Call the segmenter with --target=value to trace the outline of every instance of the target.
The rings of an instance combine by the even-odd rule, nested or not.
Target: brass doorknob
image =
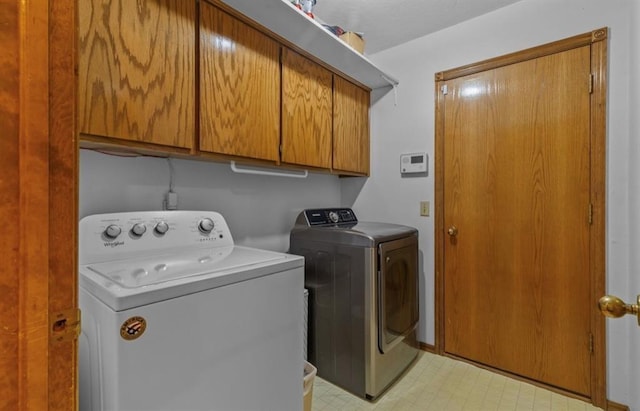
[[[615,296],[606,295],[601,298],[598,303],[598,306],[602,314],[608,317],[614,318],[618,318],[628,314],[636,315],[638,319],[638,323],[640,326],[640,295],[637,296],[637,304],[627,304],[622,300]]]
[[[447,234],[453,237],[457,236],[458,232],[458,228],[457,227],[453,225],[454,226],[449,227],[447,232],[449,233]]]

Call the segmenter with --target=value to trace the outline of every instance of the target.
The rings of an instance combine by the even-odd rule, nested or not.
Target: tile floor
[[[312,403],[312,411],[366,411],[370,410],[401,411],[517,411],[523,410],[542,411],[591,411],[602,410],[583,401],[567,397],[539,387],[512,379],[459,361],[425,352],[421,352],[417,361],[403,377],[374,403],[363,400],[317,377],[314,380]]]

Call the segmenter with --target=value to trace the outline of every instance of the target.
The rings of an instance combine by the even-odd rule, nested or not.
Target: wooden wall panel
[[[0,79],[0,123],[2,127],[2,133],[0,137],[0,221],[15,222],[19,212],[19,176],[18,169],[19,113],[19,49],[18,2],[1,2],[0,7]],[[18,334],[19,330],[18,323],[19,304],[18,283],[19,249],[17,240],[20,228],[15,224],[6,224],[0,232],[0,251],[2,255],[2,264],[0,264],[0,334],[0,411],[13,411],[18,409]]]
[[[48,108],[48,11],[48,2],[22,2],[21,19],[23,25],[21,29],[20,91],[19,174],[20,193],[19,198],[20,210],[17,222],[19,227],[19,329],[19,344],[20,409],[43,410],[48,408],[48,263],[48,184]]]
[[[0,235],[3,259],[1,266],[0,332],[2,336],[0,400],[0,410],[45,410],[48,406],[48,374],[47,369],[48,349],[48,207],[48,5],[47,1],[26,1],[9,4],[3,2],[0,14],[0,47],[3,51],[0,78],[0,102],[3,132],[0,142],[0,216],[3,226]]]

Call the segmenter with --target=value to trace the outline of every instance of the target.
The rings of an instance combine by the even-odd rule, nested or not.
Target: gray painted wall
[[[231,171],[228,163],[216,163],[176,159],[172,159],[174,192],[178,193],[178,208],[184,210],[211,210],[219,212],[225,217],[237,244],[277,251],[287,251],[289,244],[289,232],[299,212],[306,208],[340,206],[340,185],[338,176],[312,173],[306,179],[238,174]],[[154,157],[124,157],[103,154],[87,150],[80,150],[80,180],[79,211],[80,217],[92,214],[123,211],[162,210],[164,197],[169,188],[170,180],[170,167],[167,159]]]

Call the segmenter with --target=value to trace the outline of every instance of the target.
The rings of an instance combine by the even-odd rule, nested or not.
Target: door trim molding
[[[0,381],[0,408],[20,410],[77,410],[77,338],[57,340],[50,323],[54,313],[77,308],[77,276],[76,255],[78,155],[75,121],[76,100],[75,77],[76,0],[28,0],[19,2],[4,2],[0,9],[0,43],[4,52],[0,59],[0,120],[4,132],[0,141],[0,170],[4,178],[0,180],[0,191],[4,200],[0,206],[0,215],[6,223],[0,237],[0,246],[4,258],[0,270],[3,293],[0,299]]]
[[[591,67],[593,78],[593,90],[591,96],[591,201],[593,208],[593,220],[590,237],[590,252],[591,256],[590,271],[590,281],[592,306],[591,311],[591,327],[594,344],[591,360],[592,401],[594,405],[604,408],[607,404],[606,391],[606,335],[605,318],[599,311],[596,303],[606,290],[606,138],[606,118],[607,72],[607,41],[595,41],[591,47]],[[598,39],[603,40],[607,39],[607,28],[597,30],[605,33]]]
[[[593,77],[593,87],[591,97],[591,123],[590,127],[591,155],[591,189],[590,196],[593,209],[593,221],[590,231],[590,296],[593,303],[590,316],[594,344],[591,359],[591,403],[604,409],[607,405],[606,392],[606,334],[604,317],[598,312],[596,302],[605,293],[606,281],[605,225],[606,219],[606,121],[607,69],[607,50],[608,28],[605,27],[565,39],[513,53],[440,72],[435,74],[435,248],[435,353],[444,355],[444,246],[445,242],[444,209],[444,95],[440,90],[448,80],[589,45],[591,46],[591,70]]]
[[[76,77],[77,57],[77,5],[75,1],[65,0],[57,0],[49,2],[49,121],[49,267],[49,314],[69,310],[73,313],[78,312],[78,278],[77,255],[78,243],[77,230],[78,224],[79,164],[78,134],[76,129],[77,117],[77,81]],[[79,408],[78,385],[78,337],[58,342],[50,339],[49,348],[48,372],[50,377],[48,386],[49,410],[75,410]]]
[[[444,81],[513,64],[569,50],[605,40],[608,38],[608,28],[605,27],[592,31],[561,40],[512,53],[470,64],[456,68],[436,73],[435,78],[436,81]]]

